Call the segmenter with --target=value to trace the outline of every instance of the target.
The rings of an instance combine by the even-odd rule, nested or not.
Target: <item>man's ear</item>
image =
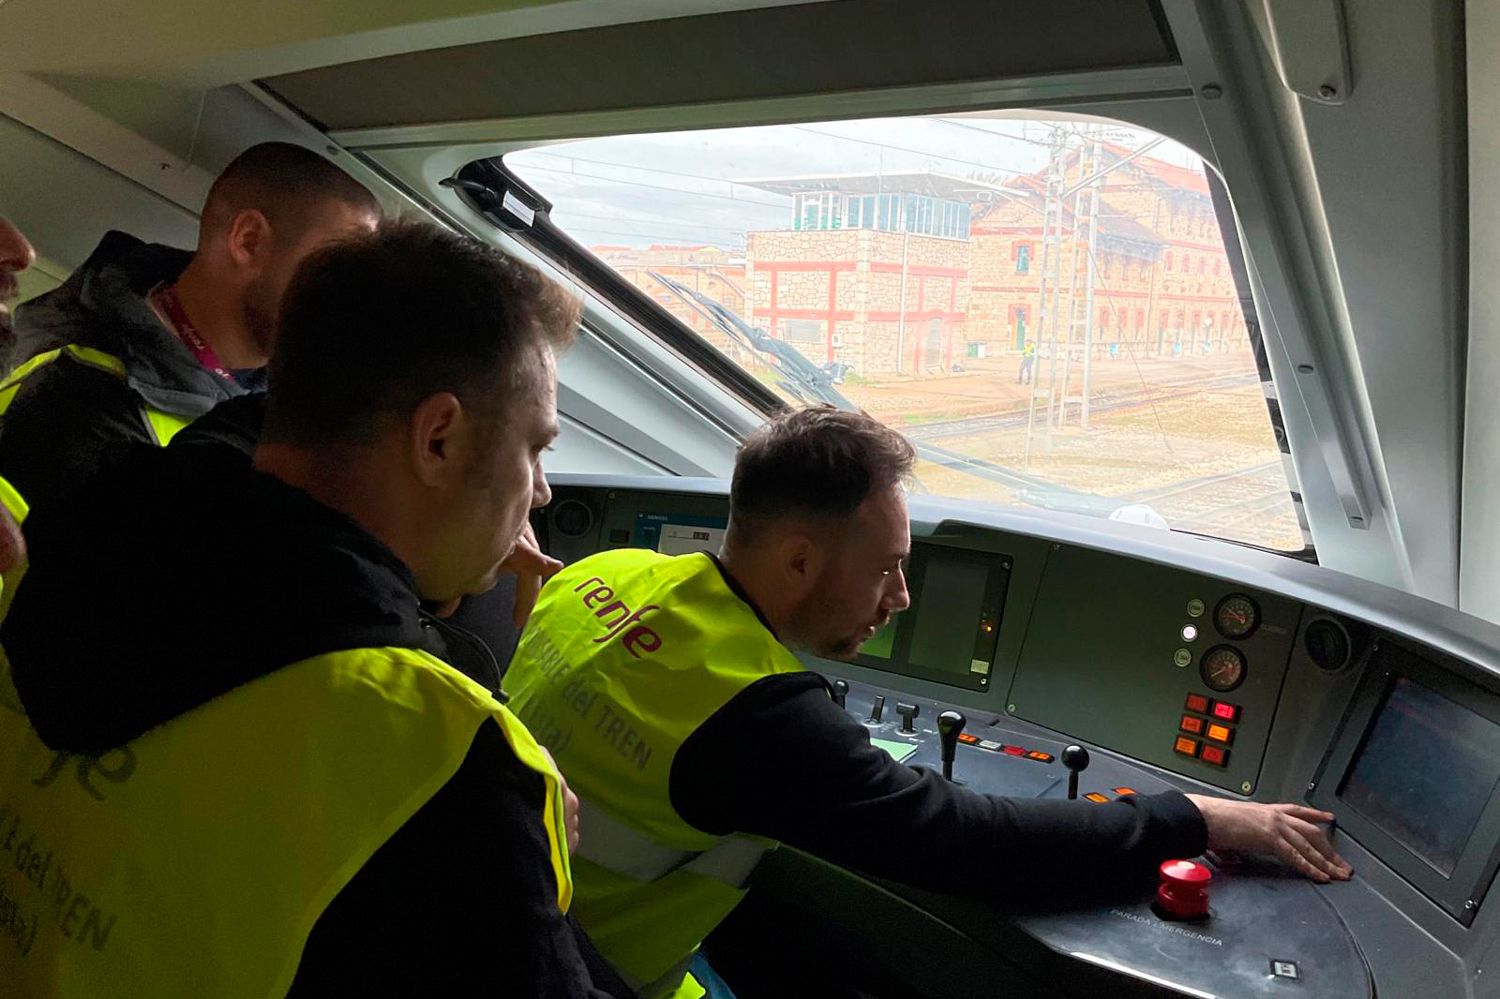
[[[461,472],[462,457],[458,452],[457,438],[463,425],[465,415],[462,404],[453,393],[438,392],[424,399],[413,411],[408,423],[408,447],[411,463],[419,480],[429,486],[444,486]]]
[[[820,547],[809,533],[802,531],[792,531],[785,534],[777,543],[777,567],[784,583],[792,593],[806,593],[822,573],[822,552]]]
[[[227,251],[231,260],[239,267],[257,270],[263,269],[272,247],[273,235],[269,221],[263,213],[254,209],[245,209],[236,213],[231,219],[226,231]]]

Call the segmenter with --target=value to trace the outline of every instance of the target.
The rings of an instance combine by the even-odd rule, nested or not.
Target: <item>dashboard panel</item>
[[[1043,995],[1092,995],[1107,987],[1129,995],[1497,995],[1473,970],[1495,949],[1500,917],[1484,905],[1500,856],[1500,629],[1429,602],[1284,557],[1154,529],[912,498],[911,604],[849,664],[803,658],[832,681],[845,710],[868,728],[872,742],[906,765],[941,769],[937,715],[949,710],[964,716],[951,777],[977,791],[1013,797],[1067,797],[1066,746],[1085,747],[1091,762],[1077,775],[1077,796],[1096,802],[1169,788],[1249,800],[1302,800],[1339,814],[1336,844],[1358,873],[1352,882],[1317,887],[1257,858],[1211,855],[1203,859],[1215,876],[1210,918],[1192,925],[1162,920],[1145,896],[1048,910],[943,897],[861,877],[785,848],[770,855],[753,882],[759,893],[875,942],[869,961],[892,961],[918,995],[951,976],[951,955],[964,954],[975,969],[993,960]],[[607,548],[637,546],[675,554],[719,550],[727,518],[727,483],[711,480],[557,477],[553,503],[535,519],[544,547],[568,562]]]

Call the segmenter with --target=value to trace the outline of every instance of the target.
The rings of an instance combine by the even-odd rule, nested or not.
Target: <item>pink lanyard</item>
[[[173,285],[162,285],[156,293],[157,301],[175,335],[189,350],[200,365],[226,380],[233,381],[233,375],[221,362],[212,348],[195,329],[184,310]]]

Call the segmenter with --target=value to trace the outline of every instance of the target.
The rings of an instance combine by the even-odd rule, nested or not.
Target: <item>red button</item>
[[[1186,709],[1193,712],[1204,713],[1208,712],[1209,702],[1209,697],[1199,694],[1188,694],[1186,701]]]
[[[1194,757],[1197,757],[1199,745],[1198,741],[1184,736],[1178,736],[1175,741],[1174,750],[1178,753]]]
[[[1201,756],[1202,760],[1216,766],[1223,767],[1227,766],[1228,756],[1228,750],[1221,747],[1205,744],[1202,748]]]
[[[1202,918],[1208,915],[1208,886],[1212,878],[1212,873],[1205,865],[1186,860],[1167,860],[1159,866],[1160,883],[1157,892],[1156,900],[1158,909],[1169,918],[1186,919]]]
[[[1189,715],[1183,715],[1180,720],[1180,730],[1194,734],[1202,734],[1204,725],[1204,719]]]
[[[1001,746],[1002,752],[1008,755],[1017,756],[1025,756],[1026,750],[1022,747],[1005,744]]]
[[[1136,790],[1127,786],[1120,786],[1112,789],[1116,795],[1121,796],[1136,794]]]
[[[1215,717],[1231,722],[1237,722],[1240,710],[1239,706],[1220,701],[1213,704],[1212,713]]]

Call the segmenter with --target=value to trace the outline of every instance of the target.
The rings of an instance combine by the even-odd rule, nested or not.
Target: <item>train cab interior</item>
[[[746,902],[706,945],[740,995],[1500,997],[1500,671],[1500,286],[1497,282],[1500,134],[1488,113],[1500,99],[1500,6],[1480,0],[673,0],[431,0],[425,4],[0,1],[0,210],[31,238],[39,260],[20,277],[22,300],[60,284],[109,229],[189,247],[210,180],[243,147],[276,138],[317,149],[373,190],[386,208],[467,232],[539,267],[583,299],[581,336],[559,366],[560,441],[546,463],[554,497],[532,520],[544,548],[566,562],[618,547],[715,552],[725,533],[729,476],[740,440],[782,407],[815,404],[865,411],[908,435],[919,456],[909,489],[911,604],[849,662],[806,661],[891,756],[996,795],[1096,800],[1170,788],[1243,800],[1305,802],[1338,814],[1335,845],[1357,872],[1349,882],[1316,886],[1254,856],[1214,855],[1210,916],[1189,923],[1162,918],[1149,895],[981,904],[868,878],[785,847],[761,862]]]

